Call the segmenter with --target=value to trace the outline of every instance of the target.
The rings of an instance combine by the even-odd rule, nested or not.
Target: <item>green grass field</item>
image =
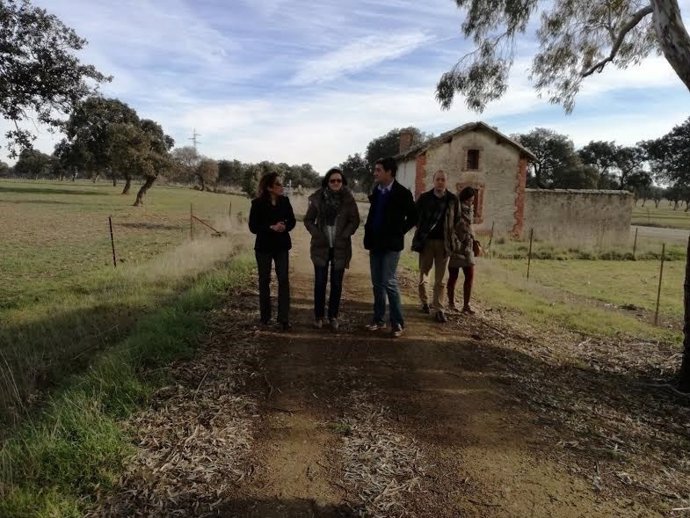
[[[487,308],[505,310],[515,315],[517,320],[549,330],[564,329],[573,332],[602,337],[621,337],[625,339],[660,341],[677,344],[681,343],[682,332],[684,260],[665,262],[661,294],[659,326],[655,326],[654,321],[660,264],[658,260],[640,260],[636,261],[563,259],[559,260],[532,260],[529,280],[526,279],[527,261],[523,259],[482,258],[478,262],[475,279],[474,296]],[[403,255],[403,265],[412,270],[417,270],[417,255],[409,252]]]
[[[0,181],[0,238],[3,248],[0,258],[0,374],[0,417],[20,417],[26,402],[41,397],[41,389],[59,384],[65,376],[83,369],[96,351],[104,349],[124,338],[142,316],[170,302],[196,278],[229,258],[243,238],[232,234],[237,212],[247,213],[248,199],[220,194],[204,193],[189,189],[154,186],[147,197],[145,208],[132,208],[133,196],[121,196],[118,188],[106,183],[64,182]],[[190,242],[190,203],[196,215],[230,234],[216,239],[201,225],[195,225],[196,240]],[[118,264],[113,268],[108,221],[112,214]],[[232,203],[233,217],[227,216]]]
[[[180,188],[153,187],[143,208],[131,207],[133,196],[121,196],[118,189],[106,184],[0,181],[0,241],[3,246],[0,262],[0,425],[0,517],[81,517],[95,492],[106,491],[115,483],[132,444],[119,423],[145,402],[150,394],[166,382],[164,367],[174,360],[192,355],[199,336],[204,335],[207,315],[229,291],[247,283],[254,265],[249,255],[241,252],[247,241],[243,220],[249,206],[247,199]],[[190,203],[194,205],[194,213],[226,234],[214,238],[200,225],[195,226],[195,240],[189,240]],[[107,220],[112,214],[118,255],[117,269],[113,267]]]
[[[685,212],[685,206],[679,203],[679,208],[673,211],[673,206],[670,206],[668,200],[662,200],[657,209],[652,201],[647,201],[643,208],[641,200],[637,205],[633,207],[632,224],[637,225],[652,226],[685,229],[690,229],[690,212]]]
[[[630,339],[681,343],[682,327],[682,284],[684,273],[684,261],[666,263],[662,287],[659,326],[653,325],[659,276],[659,263],[655,261],[597,261],[581,260],[559,261],[537,260],[532,262],[529,281],[526,277],[526,261],[482,260],[477,267],[477,297],[490,307],[515,311],[528,322],[547,328],[562,328],[575,332],[596,336],[615,336]]]

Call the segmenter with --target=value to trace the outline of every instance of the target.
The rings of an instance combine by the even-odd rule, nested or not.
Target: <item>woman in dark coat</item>
[[[291,247],[290,231],[295,227],[296,221],[289,199],[283,195],[284,188],[277,172],[265,174],[260,180],[257,197],[252,201],[249,218],[249,230],[256,235],[255,250],[259,280],[260,317],[263,324],[268,324],[271,319],[271,307],[270,284],[272,265],[274,263],[278,284],[278,322],[284,331],[291,327],[289,321],[290,293],[288,273],[289,267],[289,251]]]
[[[337,330],[339,326],[338,318],[344,272],[348,268],[352,253],[351,237],[359,226],[360,220],[356,201],[347,186],[347,181],[339,167],[333,167],[326,174],[322,182],[322,187],[309,197],[309,206],[303,222],[311,235],[310,253],[315,272],[314,295],[314,324],[317,329],[322,327],[325,314],[326,289],[330,264],[330,295],[328,305],[328,318],[332,329]]]
[[[454,295],[455,288],[459,275],[459,270],[462,269],[464,274],[462,313],[475,314],[470,305],[470,301],[473,283],[475,258],[474,253],[474,235],[472,231],[473,203],[476,191],[473,187],[466,187],[458,194],[460,213],[455,229],[455,236],[457,240],[450,258],[448,267],[449,275],[447,286],[448,303],[451,311],[457,312]]]

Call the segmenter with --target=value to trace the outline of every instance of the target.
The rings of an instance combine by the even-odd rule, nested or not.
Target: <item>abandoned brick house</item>
[[[532,152],[496,129],[483,122],[471,122],[444,133],[421,145],[412,146],[412,133],[401,131],[399,155],[394,156],[398,163],[397,179],[417,196],[432,188],[433,173],[442,169],[448,174],[448,188],[457,192],[465,186],[473,186],[478,192],[474,202],[474,228],[477,233],[489,233],[493,225],[495,235],[523,238],[528,230],[534,228],[535,234],[542,239],[553,241],[568,239],[582,241],[620,241],[628,239],[632,208],[632,194],[622,191],[542,190],[525,188],[529,161],[536,159]]]

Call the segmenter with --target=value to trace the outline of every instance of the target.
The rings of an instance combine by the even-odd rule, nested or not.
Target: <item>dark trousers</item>
[[[472,289],[474,274],[474,266],[461,267],[464,273],[463,296],[463,307],[469,307]],[[447,285],[448,303],[454,306],[454,294],[455,288],[459,275],[460,268],[456,267],[448,267],[449,277]]]
[[[329,258],[325,266],[314,266],[315,273],[314,296],[314,312],[316,320],[324,318],[325,314],[326,289],[328,281],[329,265],[330,267],[330,292],[328,306],[328,320],[337,318],[339,313],[339,309],[342,292],[342,285],[344,274],[344,268],[336,270],[334,267],[333,256],[333,249],[330,249]]]
[[[289,322],[290,297],[290,291],[288,274],[289,266],[289,255],[287,250],[275,252],[267,253],[255,251],[255,254],[258,268],[259,286],[260,317],[262,322],[267,323],[271,320],[271,302],[270,287],[272,264],[274,262],[278,285],[278,322],[283,323]]]

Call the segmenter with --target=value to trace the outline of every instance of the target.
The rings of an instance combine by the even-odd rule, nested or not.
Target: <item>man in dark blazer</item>
[[[401,252],[404,247],[404,235],[417,224],[417,211],[411,192],[396,181],[397,163],[392,157],[376,160],[374,171],[375,186],[369,198],[371,204],[365,225],[364,246],[370,252],[370,267],[374,296],[373,318],[367,329],[377,331],[385,328],[386,296],[388,301],[392,337],[400,337],[404,329],[404,321],[397,277],[397,268]]]

